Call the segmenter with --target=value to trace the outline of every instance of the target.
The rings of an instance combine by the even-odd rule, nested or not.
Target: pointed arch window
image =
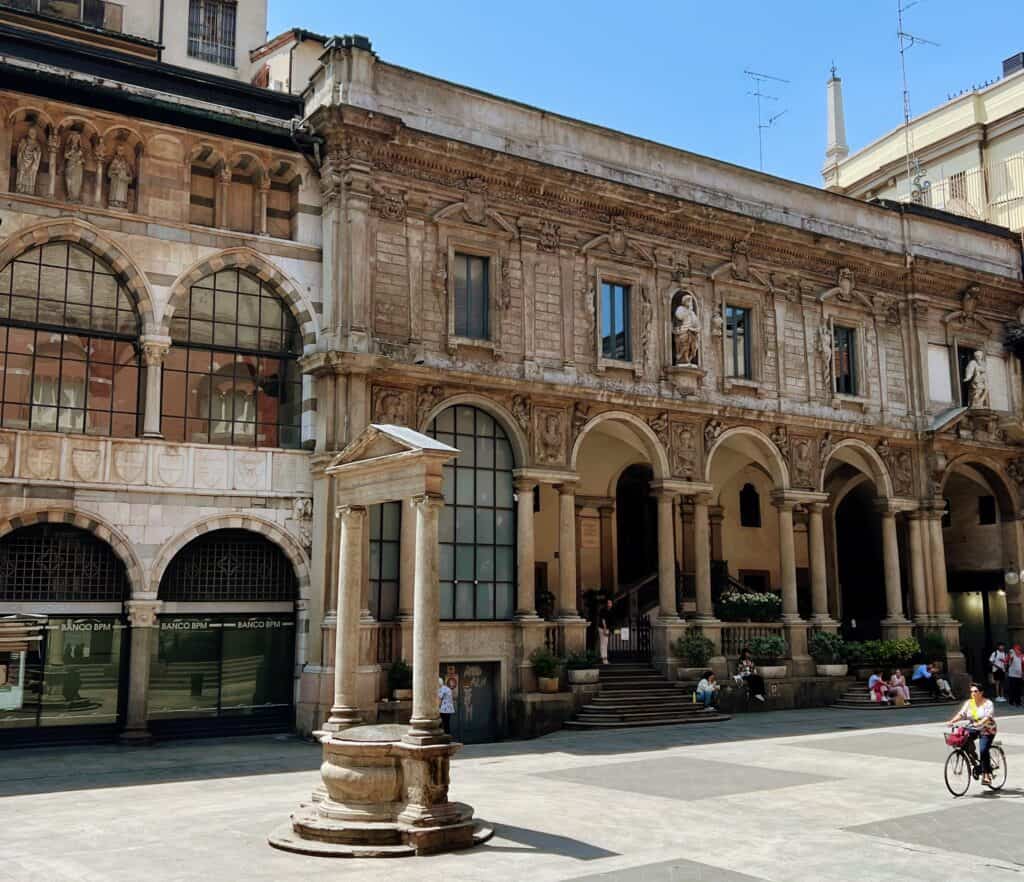
[[[80,246],[66,242],[55,242],[29,249],[0,270],[0,425],[13,428],[130,437],[137,435],[140,405],[138,336],[141,328],[132,296],[105,262]]]
[[[746,483],[739,493],[740,513],[740,526],[745,527],[759,528],[762,526],[760,500],[758,492],[752,484]]]
[[[301,375],[296,361],[301,353],[301,337],[296,320],[272,287],[246,271],[232,269],[213,274],[196,283],[190,290],[188,301],[176,311],[171,324],[172,345],[164,364],[162,415],[163,432],[168,440],[241,446],[299,448],[301,441]]]

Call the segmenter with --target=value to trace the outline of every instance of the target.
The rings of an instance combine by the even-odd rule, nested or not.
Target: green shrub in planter
[[[706,667],[715,650],[714,643],[706,637],[696,628],[692,628],[687,631],[686,635],[677,639],[671,646],[671,650],[674,656],[682,661],[688,667]]]
[[[757,664],[774,665],[787,653],[787,646],[783,637],[776,635],[768,635],[751,638],[749,648]]]
[[[845,642],[845,648],[846,658],[848,662],[854,665],[861,665],[870,663],[868,656],[868,650],[865,643],[857,641]]]
[[[810,655],[818,664],[826,665],[843,664],[846,658],[846,643],[838,633],[818,630],[812,635],[809,641],[808,647]]]
[[[920,647],[920,658],[924,661],[931,661],[945,658],[946,652],[946,643],[943,636],[940,632],[930,631],[922,634],[919,641]]]
[[[892,640],[883,641],[885,661],[881,664],[891,667],[896,667],[910,664],[916,656],[920,654],[921,648],[916,638],[911,637]]]
[[[565,659],[565,665],[568,670],[584,670],[593,669],[599,667],[599,658],[597,654],[590,650],[585,650],[580,652],[570,652]]]
[[[406,661],[402,659],[397,659],[391,663],[388,669],[387,676],[387,680],[389,693],[393,693],[397,690],[412,689],[413,674],[412,669]]]
[[[545,647],[538,647],[530,654],[530,660],[534,674],[538,677],[551,678],[557,676],[558,668],[562,660]]]

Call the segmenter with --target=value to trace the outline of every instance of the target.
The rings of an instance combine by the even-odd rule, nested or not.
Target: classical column
[[[559,503],[559,618],[577,619],[579,616],[576,606],[576,569],[575,502],[575,485],[570,483],[557,484]]]
[[[50,199],[54,199],[56,194],[56,185],[58,177],[57,161],[57,157],[59,145],[59,139],[54,131],[49,137],[47,141],[48,173],[48,195]]]
[[[413,694],[410,727],[402,740],[417,744],[448,742],[451,738],[444,734],[441,724],[437,695],[440,664],[440,644],[439,635],[440,599],[438,564],[438,521],[443,499],[431,496],[422,496],[412,501],[416,512],[416,539],[413,638]]]
[[[215,217],[215,226],[222,228],[228,228],[229,213],[228,208],[230,187],[232,179],[232,170],[227,166],[222,164],[217,173],[215,203],[214,209]]]
[[[708,498],[704,496],[695,496],[693,507],[693,529],[694,537],[693,548],[696,588],[696,615],[699,620],[715,620],[712,598]]]
[[[886,624],[906,624],[903,607],[898,537],[895,517],[896,513],[887,503],[883,502],[879,504],[882,532],[883,558],[887,613]]]
[[[158,626],[158,614],[162,606],[162,602],[150,600],[146,601],[126,601],[126,606],[130,630],[128,634],[130,642],[129,685],[125,727],[120,736],[121,741],[138,744],[148,742],[152,738],[147,726],[147,700],[151,659]]]
[[[928,516],[930,555],[930,566],[932,577],[932,600],[934,613],[937,621],[946,622],[950,621],[946,568],[942,527],[942,510],[930,511]]]
[[[601,577],[602,589],[609,594],[615,594],[617,588],[614,561],[614,517],[615,509],[613,505],[601,505],[598,509],[600,517],[600,531]]]
[[[909,544],[911,579],[911,593],[914,621],[919,625],[927,624],[930,618],[927,596],[927,584],[925,572],[924,527],[924,518],[922,512],[916,511],[908,514],[909,530]]]
[[[402,501],[400,532],[399,593],[398,616],[399,620],[411,621],[413,616],[415,565],[416,520],[416,510],[411,500],[407,499]]]
[[[724,516],[724,511],[722,506],[713,506],[709,508],[710,531],[711,539],[711,556],[713,560],[723,560],[724,556],[723,552],[722,531]]]
[[[170,337],[150,335],[144,335],[141,340],[145,370],[145,391],[143,437],[150,438],[162,438],[161,425],[162,397],[162,365],[171,344]]]
[[[833,621],[829,613],[828,598],[826,553],[824,533],[823,514],[826,503],[811,503],[807,505],[808,515],[810,576],[811,580],[813,616],[814,622],[829,623]]]
[[[537,618],[535,603],[535,556],[534,533],[534,503],[536,488],[536,481],[528,478],[517,478],[514,483],[517,496],[517,617],[529,619]]]
[[[654,491],[657,502],[658,562],[660,618],[664,620],[679,620],[676,592],[675,546],[673,524],[673,510],[676,493],[662,488]]]
[[[778,496],[772,501],[778,512],[780,562],[782,590],[782,621],[800,621],[798,604],[793,517],[794,502],[782,496]]]
[[[338,509],[337,516],[340,522],[339,538],[338,593],[336,606],[335,659],[335,696],[329,719],[323,726],[324,730],[335,732],[357,725],[361,722],[357,697],[357,677],[364,534],[367,511],[365,507],[343,506]]]
[[[94,205],[98,207],[103,207],[103,198],[102,194],[103,186],[105,156],[102,149],[99,145],[94,153],[94,157],[96,166],[96,174],[94,184]]]
[[[264,236],[268,235],[268,207],[269,195],[271,188],[271,184],[269,178],[264,178],[259,184],[257,191],[257,230],[258,234]]]

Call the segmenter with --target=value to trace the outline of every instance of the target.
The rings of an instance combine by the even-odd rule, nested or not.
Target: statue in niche
[[[987,380],[987,371],[984,351],[976,350],[966,367],[964,380],[968,388],[968,408],[988,409],[990,405],[989,390]]]
[[[81,141],[80,133],[72,131],[68,136],[65,146],[64,155],[64,176],[66,197],[69,202],[79,202],[81,198],[85,160],[85,156]]]
[[[112,208],[128,208],[128,193],[133,177],[132,169],[125,155],[125,146],[119,144],[116,148],[114,156],[111,160],[108,169],[109,188],[108,195],[108,206]]]
[[[17,152],[17,164],[16,193],[35,196],[37,174],[40,166],[43,152],[37,126],[31,125],[19,144]]]
[[[698,365],[700,342],[700,323],[696,308],[696,300],[692,294],[687,293],[680,298],[673,312],[673,323],[672,332],[674,364],[678,366],[694,366]]]
[[[833,373],[834,351],[833,331],[829,322],[825,322],[818,328],[818,348],[822,361],[822,383],[827,394],[834,391]]]

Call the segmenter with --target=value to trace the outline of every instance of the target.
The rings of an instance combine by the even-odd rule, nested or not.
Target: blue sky
[[[781,100],[767,103],[772,112],[788,110],[767,134],[765,171],[818,186],[825,142],[825,83],[833,59],[843,80],[849,145],[855,150],[902,122],[902,102],[896,42],[896,0],[855,0],[851,3],[798,0],[707,2],[531,0],[499,4],[448,0],[270,0],[270,34],[296,26],[327,34],[359,33],[368,36],[381,59],[523,102],[745,166],[759,165],[754,103],[745,67],[790,80],[763,87]],[[1000,76],[1002,59],[1024,49],[1024,7],[1019,0],[985,0],[973,7],[962,0],[922,0],[906,13],[905,29],[942,45],[914,47],[908,55],[912,108],[918,114],[946,100],[948,94]]]

